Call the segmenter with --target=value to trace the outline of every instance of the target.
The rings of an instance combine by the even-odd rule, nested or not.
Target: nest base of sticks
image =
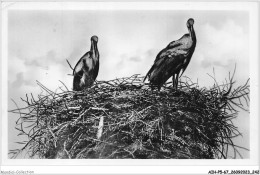
[[[242,135],[233,124],[232,119],[237,117],[238,111],[234,106],[246,110],[242,104],[236,101],[243,98],[247,102],[249,99],[249,86],[247,81],[245,85],[232,89],[233,81],[233,77],[230,77],[229,82],[220,86],[216,82],[211,89],[199,88],[197,84],[192,82],[186,78],[186,82],[180,82],[178,90],[174,90],[169,82],[159,91],[153,90],[146,84],[142,83],[143,77],[134,74],[133,76],[109,81],[96,82],[93,87],[79,92],[69,91],[67,90],[61,93],[53,93],[41,84],[41,86],[48,94],[44,96],[39,96],[39,100],[30,99],[24,100],[28,105],[26,108],[13,110],[10,112],[18,112],[21,116],[17,122],[17,128],[23,135],[27,135],[29,139],[23,146],[23,148],[18,150],[11,150],[9,154],[16,155],[20,151],[26,150],[31,158],[44,158],[83,159],[201,159],[228,158],[228,149],[232,148],[234,152],[239,154],[238,150],[239,146],[233,144],[232,138]],[[27,129],[24,128],[27,122]]]

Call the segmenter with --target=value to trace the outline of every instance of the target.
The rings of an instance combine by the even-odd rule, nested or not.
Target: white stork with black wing
[[[73,90],[76,91],[80,91],[84,89],[92,86],[98,74],[99,68],[99,54],[97,46],[98,38],[97,36],[92,36],[91,39],[91,46],[90,51],[84,54],[80,59],[76,65],[73,71],[73,77],[74,75],[73,84]]]
[[[182,70],[182,75],[186,69],[190,61],[196,45],[196,37],[195,32],[193,27],[194,21],[191,17],[187,22],[187,27],[189,31],[189,33],[184,35],[178,40],[172,42],[165,48],[161,51],[160,51],[155,60],[153,65],[145,77],[144,80],[148,77],[149,80],[152,87],[154,86],[158,88],[160,91],[160,89],[167,80],[172,76],[173,86],[177,90],[179,75]]]

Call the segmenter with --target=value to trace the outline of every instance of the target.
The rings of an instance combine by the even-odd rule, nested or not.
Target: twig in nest
[[[101,138],[103,130],[104,123],[103,119],[104,121],[104,116],[101,116],[100,119],[98,128],[97,137],[98,140]]]
[[[73,72],[74,69],[73,68],[67,59],[66,60],[69,66],[72,70]]]

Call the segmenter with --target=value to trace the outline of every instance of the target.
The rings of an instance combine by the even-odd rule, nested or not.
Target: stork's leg
[[[172,77],[173,88],[175,88],[175,74],[173,74]]]
[[[178,85],[179,73],[177,73],[176,76],[175,80],[176,80],[175,85],[176,87],[175,88],[177,91]]]

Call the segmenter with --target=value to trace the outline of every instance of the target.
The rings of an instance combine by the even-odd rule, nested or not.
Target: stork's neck
[[[91,41],[91,47],[90,51],[91,51],[93,55],[93,60],[94,58],[96,62],[97,60],[98,62],[99,54],[97,46],[97,43],[93,41]]]
[[[189,27],[189,33],[191,37],[192,41],[196,42],[196,37],[195,32],[193,27],[192,25],[190,29]]]

